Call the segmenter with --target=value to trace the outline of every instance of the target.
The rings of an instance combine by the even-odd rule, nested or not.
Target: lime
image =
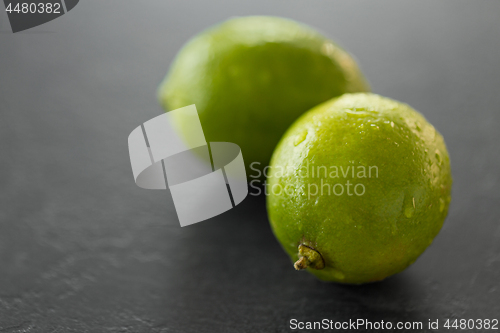
[[[270,175],[266,189],[268,214],[274,234],[295,263],[295,269],[306,269],[322,280],[356,284],[380,280],[406,269],[428,247],[440,230],[448,211],[452,181],[448,153],[442,137],[424,117],[408,105],[370,93],[344,94],[318,106],[299,118],[283,136],[272,157]]]
[[[308,26],[284,18],[258,16],[231,19],[202,32],[189,41],[178,54],[158,92],[159,102],[165,110],[172,110],[192,104],[196,105],[207,141],[224,141],[236,143],[241,147],[247,168],[255,161],[254,168],[260,170],[268,164],[271,155],[280,138],[293,121],[310,108],[331,98],[347,92],[369,91],[369,87],[353,58],[336,44]],[[182,119],[177,119],[175,124],[184,139],[189,143],[190,138]]]

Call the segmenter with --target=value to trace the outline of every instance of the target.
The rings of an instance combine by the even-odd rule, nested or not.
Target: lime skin
[[[352,284],[357,284],[378,281],[403,270],[414,262],[431,243],[442,227],[449,208],[452,181],[449,157],[443,138],[423,116],[408,105],[370,93],[344,94],[317,106],[300,117],[286,132],[273,154],[267,187],[267,201],[268,215],[273,232],[298,269],[305,268],[321,280]],[[310,268],[318,265],[319,260],[301,257],[315,250],[324,262],[323,269]]]
[[[247,169],[252,162],[259,162],[253,166],[261,170],[268,164],[274,148],[285,131],[300,115],[312,107],[329,99],[347,92],[369,91],[369,87],[353,58],[336,44],[308,26],[283,18],[259,16],[230,19],[204,31],[192,38],[180,51],[158,91],[159,102],[165,110],[172,110],[192,104],[196,105],[207,141],[223,141],[236,143],[241,147]],[[183,138],[189,143],[190,138],[182,119],[177,119],[175,125]]]

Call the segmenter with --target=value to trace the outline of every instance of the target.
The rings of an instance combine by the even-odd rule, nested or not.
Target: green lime
[[[253,162],[259,162],[253,167],[260,170],[267,165],[274,149],[286,129],[304,112],[316,105],[347,92],[369,91],[369,87],[353,58],[336,44],[308,26],[288,19],[260,16],[230,19],[202,32],[189,41],[178,54],[158,92],[159,101],[165,110],[172,110],[192,104],[196,105],[207,141],[226,141],[238,144],[241,148],[247,167]],[[175,124],[186,141],[191,140],[182,119],[178,119]]]
[[[344,95],[317,106],[298,119],[283,136],[272,157],[270,175],[266,189],[269,219],[275,235],[295,263],[296,269],[306,269],[322,280],[356,284],[381,280],[404,269],[413,263],[431,243],[440,230],[448,212],[452,181],[448,153],[443,138],[424,117],[408,105],[370,93]]]

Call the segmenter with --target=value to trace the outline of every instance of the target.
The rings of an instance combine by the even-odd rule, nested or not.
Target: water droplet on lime
[[[333,269],[332,271],[332,275],[337,279],[340,280],[344,280],[345,278],[345,277],[344,273],[337,269]]]
[[[414,214],[415,210],[413,206],[411,205],[409,205],[405,207],[404,213],[407,218],[411,218]]]
[[[294,141],[294,145],[296,146],[303,142],[307,136],[308,132],[309,131],[305,130],[303,132],[296,136],[295,140]]]

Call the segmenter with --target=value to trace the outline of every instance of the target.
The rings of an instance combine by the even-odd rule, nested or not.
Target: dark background
[[[0,332],[290,332],[288,322],[292,317],[304,322],[326,318],[338,321],[363,318],[375,321],[423,321],[452,318],[500,318],[500,52],[500,1],[329,1],[325,0],[241,1],[153,1],[82,1],[70,13],[39,27],[13,35],[3,14],[0,35]],[[249,196],[239,207],[207,221],[181,229],[168,191],[140,190],[133,181],[127,146],[127,135],[137,126],[162,112],[155,99],[156,89],[176,53],[187,39],[207,26],[232,16],[252,14],[278,15],[302,21],[320,29],[356,56],[375,92],[405,102],[420,111],[443,134],[449,149],[454,180],[451,208],[443,229],[429,249],[407,270],[380,283],[361,286],[345,286],[320,282],[307,273],[294,271],[289,260],[275,240],[268,225],[263,197]]]

